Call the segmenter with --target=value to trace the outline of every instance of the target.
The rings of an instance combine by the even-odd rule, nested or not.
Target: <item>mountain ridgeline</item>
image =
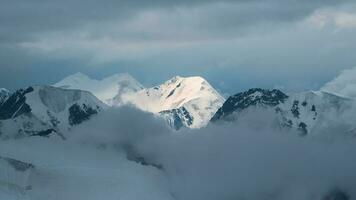
[[[279,104],[284,102],[288,97],[287,95],[280,91],[275,89],[273,90],[266,90],[258,88],[254,88],[248,90],[229,97],[225,102],[221,108],[220,107],[211,120],[212,122],[217,121],[220,119],[226,118],[235,112],[239,112],[252,106],[271,107],[277,106]]]
[[[252,109],[263,111],[267,109],[273,110],[273,114],[278,128],[286,128],[296,130],[303,136],[310,135],[320,131],[337,129],[345,133],[356,134],[356,127],[354,123],[356,119],[355,100],[351,98],[343,97],[331,93],[320,91],[312,91],[288,94],[276,89],[270,89],[253,88],[228,97],[226,101],[203,77],[174,77],[163,84],[148,88],[143,87],[140,83],[128,74],[117,74],[101,80],[92,79],[82,73],[76,73],[51,86],[35,86],[18,90],[12,93],[5,89],[0,89],[0,137],[44,136],[57,135],[64,139],[64,136],[60,133],[65,132],[98,114],[103,110],[124,105],[132,105],[144,111],[152,113],[164,119],[171,128],[178,131],[183,128],[190,128],[195,129],[204,127],[211,123],[216,124],[220,121],[231,122],[240,121],[244,113]]]
[[[78,90],[70,90],[58,88],[50,86],[34,86],[18,90],[8,96],[0,105],[0,137],[10,138],[13,137],[17,138],[27,136],[48,136],[54,134],[64,139],[62,132],[69,130],[73,126],[77,125],[87,120],[93,115],[106,108],[106,105],[105,105],[89,92]]]

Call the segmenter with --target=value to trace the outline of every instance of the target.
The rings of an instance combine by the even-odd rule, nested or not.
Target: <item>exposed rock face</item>
[[[177,130],[181,129],[183,127],[188,127],[192,125],[194,118],[195,117],[191,116],[189,112],[183,107],[181,107],[181,108],[169,110],[161,111],[160,113],[166,120],[170,126]]]
[[[30,107],[26,102],[26,97],[25,95],[29,93],[34,91],[33,87],[29,87],[26,89],[21,89],[17,91],[5,100],[0,106],[0,120],[1,120],[18,117],[18,116],[32,112]]]
[[[86,106],[86,104],[82,104],[82,106],[81,106],[77,104],[73,104],[69,109],[69,124],[73,126],[73,125],[77,125],[87,120],[93,115],[98,113],[97,109],[95,109],[91,107]]]
[[[257,88],[247,90],[246,92],[239,93],[228,98],[223,105],[215,114],[211,120],[212,121],[216,121],[225,117],[226,117],[234,112],[238,112],[243,110],[252,106],[271,107],[277,106],[279,104],[284,102],[288,97],[287,95],[280,91],[275,89],[273,90],[268,90]]]

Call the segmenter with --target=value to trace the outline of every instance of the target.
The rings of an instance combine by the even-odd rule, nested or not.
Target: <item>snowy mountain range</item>
[[[0,89],[0,131],[5,135],[19,137],[25,135],[48,135],[53,132],[58,133],[69,129],[87,119],[92,115],[112,106],[132,105],[144,111],[153,113],[159,117],[163,117],[172,128],[178,130],[184,127],[193,128],[200,128],[206,126],[209,122],[226,121],[232,121],[238,119],[240,114],[251,108],[274,108],[279,127],[289,127],[300,131],[303,136],[332,125],[344,127],[344,132],[355,132],[356,128],[354,124],[355,116],[355,101],[352,97],[352,86],[347,90],[350,97],[346,97],[346,92],[342,95],[327,92],[330,88],[341,87],[337,80],[342,80],[346,78],[337,78],[324,86],[320,91],[314,91],[286,94],[279,90],[269,90],[256,88],[231,96],[226,100],[203,78],[198,76],[192,77],[184,77],[176,76],[160,85],[147,88],[143,87],[140,83],[128,74],[116,74],[100,80],[93,79],[82,73],[76,73],[65,78],[52,86],[34,86],[11,93],[5,89]],[[341,73],[341,77],[346,76]]]
[[[65,78],[53,86],[64,88],[78,89],[88,91],[92,93],[109,106],[119,106],[127,104],[131,104],[144,111],[151,112],[164,117],[170,125],[176,129],[183,127],[198,128],[205,126],[216,111],[221,106],[225,100],[206,80],[201,77],[187,77],[187,78],[176,76],[162,84],[151,88],[144,88],[141,84],[128,74],[117,74],[101,80],[92,79],[82,73],[78,73]]]
[[[13,137],[19,138],[20,137],[37,135],[42,136],[48,136],[54,132],[64,140],[64,136],[60,133],[88,119],[93,115],[106,108],[107,106],[90,93],[85,91],[77,90],[63,89],[50,86],[34,86],[24,89],[20,89],[8,96],[4,102],[0,106],[0,137],[6,138]]]

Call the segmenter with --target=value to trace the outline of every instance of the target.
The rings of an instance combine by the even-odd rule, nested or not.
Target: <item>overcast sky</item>
[[[158,84],[176,75],[186,76],[199,75],[204,77],[223,93],[234,93],[252,87],[261,87],[268,88],[275,87],[293,90],[317,89],[335,76],[342,70],[356,66],[356,3],[351,0],[235,0],[228,1],[206,0],[88,0],[63,0],[59,1],[49,0],[0,0],[0,87],[13,89],[29,85],[53,83],[70,74],[80,71],[96,78],[100,78],[114,73],[127,72],[147,86]]]

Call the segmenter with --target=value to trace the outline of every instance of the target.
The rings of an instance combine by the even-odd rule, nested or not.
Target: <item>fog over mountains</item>
[[[185,77],[176,76],[157,86],[145,86],[128,74],[116,74],[100,80],[93,79],[82,73],[73,74],[52,85],[32,86],[15,91],[0,90],[0,199],[169,199],[173,200],[188,199],[266,199],[347,200],[356,198],[356,177],[354,171],[356,164],[353,153],[356,149],[356,75],[356,68],[344,72],[317,91],[289,93],[273,88],[253,88],[224,98],[203,76]]]

